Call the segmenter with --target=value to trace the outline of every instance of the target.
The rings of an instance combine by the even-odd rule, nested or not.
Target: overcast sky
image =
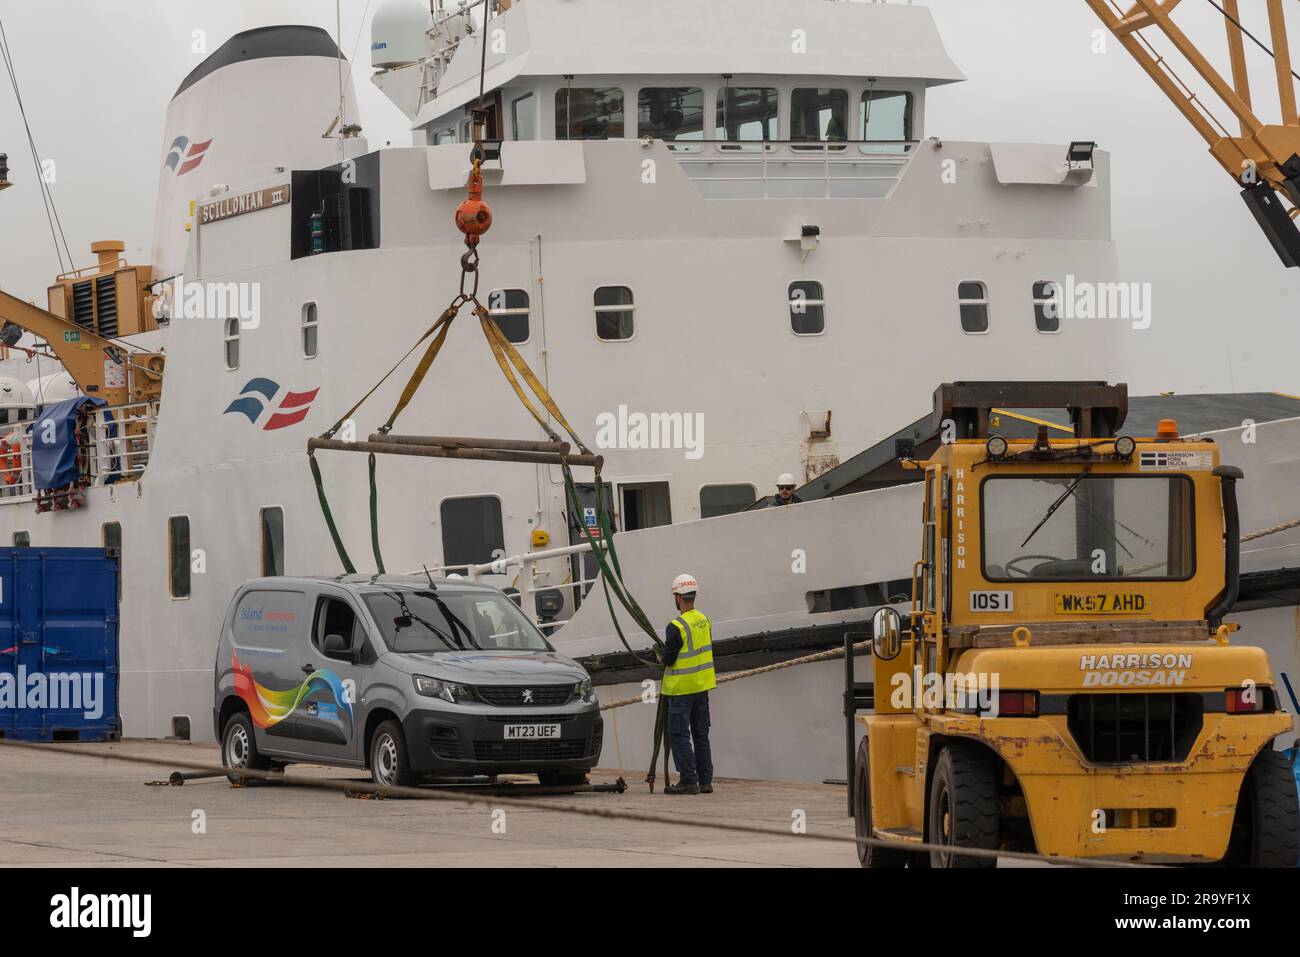
[[[1093,51],[1099,23],[1084,0],[929,0],[949,51],[969,80],[931,93],[925,133],[950,139],[1055,142],[1093,138],[1113,154],[1114,235],[1119,247],[1122,279],[1153,284],[1154,324],[1134,337],[1126,377],[1136,391],[1300,391],[1300,270],[1284,270],[1246,209],[1234,185],[1209,156],[1203,141],[1108,33],[1106,53]],[[239,30],[280,22],[311,23],[335,32],[335,3],[320,0],[0,0],[0,12],[38,149],[57,164],[53,190],[69,245],[81,264],[90,263],[89,244],[96,239],[123,238],[132,261],[148,261],[166,105],[181,80],[204,56],[192,50],[194,30],[205,30],[209,53]],[[8,152],[15,187],[0,194],[0,288],[44,303],[44,288],[59,270],[18,111],[7,81],[0,81],[0,152]],[[380,0],[341,0],[343,48],[352,60],[364,128],[371,147],[409,144],[408,121],[369,83],[368,22]],[[1208,2],[1188,0],[1184,22],[1222,65],[1223,20]],[[1250,56],[1259,112],[1276,118],[1271,60],[1253,48]],[[1300,6],[1292,10],[1293,49],[1300,51]],[[1266,19],[1258,15],[1250,23],[1267,40]]]

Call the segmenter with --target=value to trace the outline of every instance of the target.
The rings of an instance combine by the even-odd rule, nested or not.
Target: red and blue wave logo
[[[279,430],[302,422],[306,417],[318,393],[319,388],[304,392],[286,391],[276,404],[274,400],[281,390],[280,384],[267,378],[253,378],[245,385],[237,398],[228,405],[223,414],[239,413],[245,416],[255,426],[269,408],[273,412],[261,427],[263,431]]]
[[[178,136],[173,142],[165,160],[164,165],[175,172],[176,176],[182,176],[199,166],[212,143],[213,139],[191,144],[188,138],[184,136]]]

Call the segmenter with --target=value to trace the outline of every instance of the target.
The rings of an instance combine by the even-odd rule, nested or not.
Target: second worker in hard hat
[[[781,506],[800,503],[804,501],[795,494],[795,478],[789,473],[782,473],[777,480],[777,491],[771,501],[771,506]]]
[[[678,615],[665,629],[666,644],[659,656],[665,667],[661,690],[667,701],[667,728],[673,759],[679,773],[677,784],[668,783],[663,792],[670,795],[712,793],[713,768],[709,738],[710,722],[708,692],[716,686],[709,619],[694,607],[698,586],[694,576],[683,574],[674,579],[671,589]]]

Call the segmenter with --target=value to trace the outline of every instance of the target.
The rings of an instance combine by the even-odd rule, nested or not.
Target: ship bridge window
[[[530,303],[528,291],[520,289],[499,289],[490,292],[488,298],[488,312],[511,344],[522,344],[530,338],[529,325]]]
[[[168,523],[169,570],[169,591],[172,599],[182,599],[189,598],[191,594],[191,552],[190,521],[188,516],[169,516]]]
[[[625,129],[624,96],[622,89],[616,87],[594,88],[566,88],[556,92],[555,108],[556,140],[598,140],[623,138]]]
[[[454,128],[449,128],[438,131],[435,135],[434,140],[434,145],[440,145],[455,144],[457,141],[457,134]]]
[[[696,87],[671,87],[667,88],[645,88],[640,90],[638,96],[638,136],[649,136],[669,142],[700,141],[704,140],[704,121],[705,111],[703,89]],[[698,146],[681,145],[669,147],[676,150],[696,150]]]
[[[789,284],[789,302],[792,331],[797,335],[819,335],[825,331],[825,305],[823,285],[819,282],[813,281],[800,281]]]
[[[1057,333],[1060,329],[1060,321],[1059,302],[1057,297],[1058,287],[1054,281],[1041,281],[1033,283],[1033,295],[1035,324],[1038,331],[1045,334]]]
[[[633,294],[629,287],[622,286],[598,287],[594,295],[597,335],[601,340],[616,341],[632,339],[634,332],[634,303]]]
[[[471,564],[482,564],[504,556],[504,533],[501,502],[496,496],[478,496],[443,500],[440,507],[444,567],[460,570]]]
[[[530,92],[511,101],[511,119],[513,139],[517,141],[528,141],[537,139],[536,107],[534,95]]]
[[[277,506],[260,509],[261,573],[262,577],[282,576],[284,572],[284,532],[283,509]]]
[[[308,302],[302,308],[302,347],[304,358],[315,358],[318,353],[318,313],[317,302]]]
[[[848,139],[848,92],[842,89],[816,88],[797,88],[792,92],[791,111],[791,139],[795,141],[820,142],[841,142]],[[811,149],[815,147],[799,147],[794,149]],[[844,149],[843,145],[831,149]]]
[[[779,94],[776,88],[746,87],[727,87],[719,95],[716,111],[716,138],[732,144],[751,142],[768,142],[779,138]],[[728,145],[723,149],[740,149],[735,145]]]
[[[989,331],[989,306],[987,288],[982,281],[962,281],[958,288],[960,318],[962,330],[969,334],[983,334]]]
[[[757,500],[756,487],[751,484],[706,485],[700,489],[700,509],[701,519],[731,514],[743,511],[753,504]]]
[[[236,318],[225,319],[224,332],[224,343],[225,365],[228,370],[235,370],[239,368],[240,350],[240,320]]]
[[[913,138],[914,98],[912,93],[898,91],[868,90],[863,96],[860,108],[860,138],[870,142],[864,146],[864,152],[901,154],[909,152],[911,148],[910,142]]]

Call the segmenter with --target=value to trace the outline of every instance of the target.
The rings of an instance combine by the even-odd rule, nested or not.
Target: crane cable
[[[486,44],[488,18],[486,9],[481,34],[480,99],[473,120],[474,141],[467,199],[457,208],[454,221],[465,237],[466,252],[461,257],[460,291],[439,318],[381,379],[320,437],[329,440],[424,342],[431,339],[386,422],[377,431],[386,436],[421,386],[444,344],[451,324],[465,306],[471,306],[496,362],[518,399],[552,441],[562,441],[529,396],[528,392],[570,436],[582,455],[592,454],[543,385],[479,300],[479,241],[492,225],[492,210],[482,199],[483,188],[482,165],[484,161]],[[600,570],[600,578],[610,618],[624,648],[643,665],[662,669],[659,659],[664,643],[624,582],[599,465],[594,473],[597,521],[604,547],[599,547],[594,534],[584,521],[577,523]],[[330,508],[314,449],[308,448],[309,464],[324,520],[345,572],[356,573]],[[376,453],[368,452],[370,538],[378,573],[385,571],[380,545]],[[668,777],[667,700],[661,694],[657,710],[653,749],[646,780],[653,792],[656,765],[662,747],[665,781]],[[656,660],[642,657],[627,639],[614,606],[615,598],[652,643]],[[567,509],[570,517],[581,514],[580,501],[570,465],[561,454]]]
[[[23,123],[41,191],[46,214],[61,273],[76,266],[68,245],[49,184],[44,177],[39,154],[21,96],[17,76],[2,20],[0,20],[0,57],[3,61],[12,86]],[[64,255],[66,251],[68,263],[64,265]],[[60,239],[64,249],[60,250]]]
[[[1217,10],[1242,33],[1273,59],[1277,59],[1274,51],[1261,41],[1257,37],[1215,0],[1206,1]],[[1300,76],[1293,68],[1290,74],[1299,82]]]

